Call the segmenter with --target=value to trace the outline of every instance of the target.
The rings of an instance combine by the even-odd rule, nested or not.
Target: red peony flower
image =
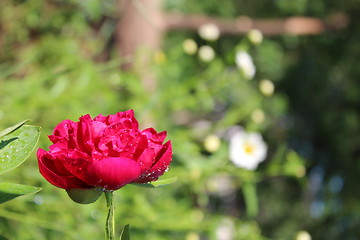
[[[106,190],[115,190],[120,188],[129,183],[144,183],[156,180],[167,170],[172,158],[172,146],[170,140],[163,144],[167,134],[165,131],[158,133],[151,127],[140,132],[133,110],[129,110],[124,112],[119,112],[114,115],[104,116],[100,115],[92,119],[90,115],[86,115],[79,118],[79,122],[74,122],[70,120],[64,120],[57,126],[49,137],[53,144],[49,147],[50,151],[46,151],[40,148],[37,153],[39,168],[40,172],[47,181],[56,186],[67,190],[78,188],[88,189],[100,187]]]

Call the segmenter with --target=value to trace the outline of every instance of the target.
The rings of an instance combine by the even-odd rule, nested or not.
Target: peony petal
[[[145,173],[149,171],[153,165],[155,161],[155,154],[154,150],[150,148],[146,148],[141,154],[137,161],[137,162],[140,166],[141,170],[141,174]]]
[[[166,142],[161,150],[158,154],[156,158],[157,160],[155,164],[151,169],[141,175],[135,182],[138,183],[144,183],[157,180],[160,176],[164,174],[164,173],[168,168],[172,159],[172,148],[171,141],[167,141],[169,142]]]
[[[94,151],[96,143],[98,142],[98,138],[103,135],[103,131],[108,127],[105,123],[97,121],[93,121],[90,116],[91,115],[87,114],[79,118],[80,121],[78,125],[77,137],[79,149],[90,154]]]
[[[157,143],[162,144],[165,139],[167,135],[167,132],[165,131],[158,133],[157,133],[155,129],[151,128],[148,128],[144,130],[143,129],[142,133],[145,134],[150,141],[153,142]]]
[[[53,143],[59,143],[66,144],[67,147],[75,147],[76,145],[75,141],[74,143],[74,137],[72,136],[76,131],[77,125],[78,124],[70,120],[65,120],[63,121],[57,125],[53,131],[53,135],[50,135],[49,138]]]
[[[138,122],[134,116],[134,111],[131,109],[123,112],[119,112],[114,115],[109,115],[107,118],[107,123],[108,125],[119,124],[119,122],[122,126],[122,128],[138,129]]]
[[[145,136],[145,141],[141,141],[146,143],[144,144],[139,144],[141,143],[139,140],[138,149],[149,148],[153,149],[156,155],[160,152],[163,147],[162,141],[166,138],[166,132],[156,133],[155,129],[149,128],[142,131],[142,136],[140,137],[144,138]],[[134,156],[139,156],[139,150],[137,150],[136,155]],[[143,151],[142,149],[140,153]]]
[[[76,150],[62,150],[59,154],[55,155],[54,153],[54,156],[70,174],[83,181],[85,181],[85,169],[94,161],[94,157],[92,155],[91,157],[85,153],[82,152],[75,149]]]
[[[133,155],[136,150],[136,146],[138,145],[139,137],[139,130],[135,129],[124,129],[120,124],[116,124],[104,130],[103,135],[98,144],[97,149],[104,155],[110,157],[120,157],[133,158]],[[148,141],[145,139],[146,143]]]
[[[45,151],[42,149],[38,149],[37,154],[38,160],[39,170],[42,176],[49,182],[53,185],[63,189],[82,188],[89,188],[91,187],[79,179],[69,174],[64,174],[64,172],[62,172],[56,171],[59,169],[53,167],[51,156]]]
[[[94,118],[94,121],[97,121],[102,122],[106,124],[107,122],[106,123],[107,117],[102,115],[103,114],[99,114],[98,116]]]
[[[140,167],[138,163],[131,159],[127,158],[118,157],[118,158],[111,157],[92,163],[85,171],[86,183],[92,186],[102,187],[108,190],[115,190],[120,188],[123,186],[132,182],[138,178],[140,174]]]

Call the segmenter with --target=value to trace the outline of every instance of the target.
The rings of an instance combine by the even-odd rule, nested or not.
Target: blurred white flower
[[[216,229],[216,240],[233,240],[235,236],[234,237],[235,233],[236,230],[233,221],[229,219],[223,219],[220,223]]]
[[[253,29],[249,31],[247,35],[248,38],[252,44],[257,45],[261,43],[263,39],[263,35],[262,32],[256,29]]]
[[[201,35],[199,36],[205,40],[212,41],[214,41],[218,39],[220,35],[220,31],[218,27],[214,24],[210,23],[202,25],[198,30],[198,34]]]
[[[207,151],[211,153],[216,152],[219,148],[221,144],[221,142],[218,136],[214,135],[210,135],[206,137],[204,141],[204,147],[206,150]]]
[[[213,175],[206,183],[207,190],[211,193],[211,194],[220,196],[221,197],[227,197],[232,194],[236,193],[236,185],[233,181],[231,177],[232,176],[224,175]]]
[[[264,96],[269,96],[273,95],[275,88],[275,87],[272,81],[271,81],[267,79],[264,79],[259,82],[259,88],[262,94],[266,95]]]
[[[263,110],[259,109],[256,109],[252,112],[251,117],[252,121],[256,123],[262,123],[265,119],[265,112],[264,114]]]
[[[198,51],[199,57],[200,59],[205,62],[209,62],[214,59],[215,55],[215,52],[213,48],[207,45],[206,45],[199,47],[199,53]]]
[[[197,43],[192,39],[186,39],[185,41],[184,39],[183,45],[182,43],[183,49],[185,52],[186,53],[190,55],[194,55],[196,52],[198,48]]]
[[[244,76],[248,79],[252,79],[254,77],[256,70],[256,68],[254,64],[251,56],[245,51],[238,51],[236,54],[235,61],[239,69],[243,72]]]
[[[248,133],[244,131],[238,131],[233,134],[230,139],[230,144],[229,155],[230,159],[236,166],[250,170],[255,170],[260,162],[264,161],[266,157],[267,153],[267,146],[262,137],[259,133]]]
[[[306,231],[301,231],[297,233],[296,240],[310,240],[312,239],[310,234]]]

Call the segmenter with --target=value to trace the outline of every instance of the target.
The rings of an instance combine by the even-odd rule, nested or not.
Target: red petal
[[[39,169],[40,172],[45,179],[53,185],[63,189],[82,188],[89,188],[90,186],[74,176],[73,177],[70,173],[66,174],[66,169],[64,173],[64,168],[61,169],[55,166],[55,165],[52,158],[51,160],[51,154],[50,156],[47,152],[42,149],[38,149],[37,153]]]
[[[157,133],[155,129],[151,128],[148,128],[142,131],[142,133],[144,133],[150,141],[157,143],[158,143],[162,144],[165,139],[167,135],[167,132],[165,131],[158,133]]]
[[[151,168],[155,161],[155,154],[154,150],[150,148],[146,148],[141,154],[137,161],[137,162],[140,166],[141,170],[141,174],[142,173],[148,172],[150,168]]]
[[[138,122],[134,116],[134,111],[131,109],[123,112],[119,112],[114,115],[109,115],[107,118],[107,124],[110,125],[115,124],[119,124],[119,123],[124,127],[122,128],[138,129]]]
[[[171,141],[167,141],[169,142],[166,142],[161,150],[158,154],[157,159],[158,159],[153,167],[146,173],[141,175],[135,182],[140,183],[144,183],[157,180],[160,176],[164,174],[164,173],[168,168],[172,159],[172,148]]]
[[[140,167],[138,163],[131,159],[127,158],[111,158],[111,157],[92,163],[85,171],[86,183],[90,185],[98,187],[102,187],[108,190],[115,190],[120,188],[123,186],[132,182],[139,177],[140,173]]]
[[[65,145],[67,147],[73,147],[77,146],[77,143],[75,138],[74,137],[74,133],[76,133],[77,125],[79,123],[76,123],[70,120],[65,120],[63,121],[57,125],[53,131],[53,135],[50,135],[49,138],[53,143],[61,143]]]
[[[97,140],[107,126],[106,124],[98,121],[93,121],[90,116],[89,114],[82,116],[79,120],[76,138],[78,143],[78,148],[82,151],[86,152],[90,154],[95,148],[95,144]]]

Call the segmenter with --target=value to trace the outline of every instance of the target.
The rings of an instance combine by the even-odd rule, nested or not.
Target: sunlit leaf
[[[130,240],[129,225],[128,223],[127,225],[125,225],[122,231],[120,238],[120,240]]]
[[[41,188],[37,187],[30,186],[3,182],[4,183],[0,183],[0,203],[3,203],[13,199],[17,197],[29,194],[32,194],[37,192],[41,190]]]
[[[142,184],[140,183],[134,183],[131,185],[140,186],[138,187],[152,188],[156,188],[166,186],[171,184],[177,181],[177,177],[171,177],[173,178],[168,178],[159,180],[149,183]]]
[[[298,154],[294,151],[289,151],[286,156],[286,161],[284,165],[284,173],[288,175],[298,177],[300,178],[305,176],[306,170],[304,164],[304,159]]]
[[[0,175],[15,168],[21,164],[27,159],[34,149],[38,141],[40,134],[40,127],[27,125],[22,126],[0,138],[0,146],[3,146],[0,150]]]
[[[25,124],[25,123],[29,121],[30,120],[25,120],[21,122],[8,128],[7,128],[4,130],[0,132],[0,138],[16,130]]]

